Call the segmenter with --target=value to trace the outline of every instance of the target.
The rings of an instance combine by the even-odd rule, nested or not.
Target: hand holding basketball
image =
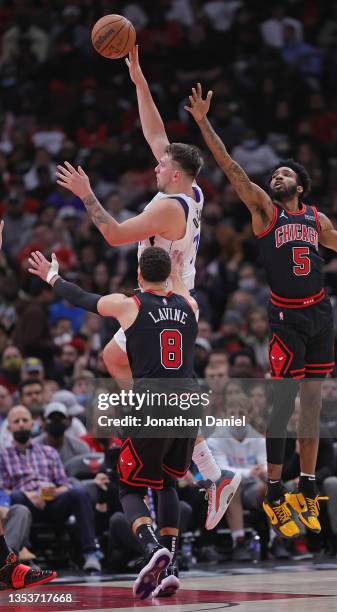
[[[56,175],[58,178],[57,182],[59,185],[72,192],[73,194],[82,199],[87,196],[91,193],[91,188],[89,178],[79,165],[77,171],[69,162],[65,161],[64,166],[58,165]]]
[[[125,57],[134,46],[136,39],[136,33],[134,27],[130,21],[121,15],[111,14],[103,17],[96,22],[92,30],[92,43],[96,51],[104,57],[111,59],[116,59]]]
[[[142,81],[145,81],[145,78],[142,72],[139,62],[138,49],[138,44],[129,52],[129,56],[125,60],[126,63],[129,69],[131,79],[136,86],[142,83]]]
[[[183,108],[187,111],[192,115],[197,122],[200,122],[207,114],[209,110],[210,106],[211,99],[213,95],[213,91],[208,91],[207,95],[205,99],[202,98],[202,88],[200,83],[197,83],[197,88],[192,88],[192,95],[189,96],[189,100],[191,105],[190,107],[186,106]]]

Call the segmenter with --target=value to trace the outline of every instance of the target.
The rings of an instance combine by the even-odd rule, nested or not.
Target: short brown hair
[[[186,174],[190,176],[194,179],[199,173],[203,165],[203,158],[201,152],[197,146],[180,143],[170,143],[165,149],[165,153],[171,157],[182,169]]]
[[[169,276],[171,272],[171,260],[169,254],[163,249],[159,247],[148,247],[143,252],[139,260],[140,273],[145,281],[157,283],[165,281]]]

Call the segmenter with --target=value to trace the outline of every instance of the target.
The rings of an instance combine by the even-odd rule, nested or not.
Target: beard
[[[280,202],[284,202],[289,200],[295,196],[297,192],[297,185],[293,185],[288,187],[288,188],[284,185],[283,185],[277,189],[271,189],[271,195],[273,200],[276,200]]]

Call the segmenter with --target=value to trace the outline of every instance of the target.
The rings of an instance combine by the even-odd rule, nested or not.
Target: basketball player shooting
[[[319,497],[316,490],[315,471],[319,439],[319,418],[321,406],[321,380],[334,368],[334,335],[331,303],[324,290],[323,281],[323,261],[318,252],[319,244],[337,251],[337,232],[328,218],[314,207],[303,203],[303,199],[310,191],[310,179],[304,167],[291,160],[281,161],[272,172],[268,181],[267,192],[251,181],[244,171],[229,155],[224,144],[214,131],[207,117],[212,96],[211,90],[203,100],[201,84],[197,84],[189,98],[191,107],[184,107],[194,118],[212,154],[241,199],[251,212],[253,231],[258,240],[271,291],[271,297],[268,311],[271,337],[270,350],[270,366],[273,379],[307,379],[301,384],[300,397],[299,445],[301,473],[297,492],[285,494],[281,479],[287,424],[294,407],[297,385],[293,383],[281,388],[279,393],[275,393],[273,409],[267,431],[268,488],[263,506],[270,523],[278,535],[291,538],[299,534],[299,529],[294,519],[295,515],[307,528],[316,533],[320,533],[319,512]]]
[[[130,52],[127,62],[131,78],[136,87],[140,119],[144,135],[158,163],[155,170],[159,191],[141,214],[122,223],[118,223],[103,207],[92,191],[88,177],[80,166],[77,170],[68,162],[57,168],[57,183],[81,198],[92,220],[109,244],[114,246],[139,241],[138,258],[146,247],[152,245],[159,246],[168,252],[179,251],[183,254],[182,280],[192,296],[194,291],[195,263],[200,237],[201,216],[204,198],[200,188],[195,181],[203,163],[200,151],[194,146],[181,143],[169,143],[164,124],[152,97],[149,87],[140,66],[138,56],[138,46]],[[193,460],[201,474],[207,489],[208,505],[206,528],[213,529],[223,516],[240,482],[240,475],[226,470],[222,473],[204,439],[200,435],[196,442]],[[112,377],[124,385],[132,380],[126,349],[125,333],[120,329],[104,349],[103,357],[107,368]]]

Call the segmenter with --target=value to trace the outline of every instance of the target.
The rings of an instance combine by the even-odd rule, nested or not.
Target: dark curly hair
[[[296,162],[291,158],[289,159],[281,160],[270,172],[266,182],[267,189],[270,191],[270,185],[272,176],[277,169],[283,167],[287,167],[291,169],[296,173],[297,179],[297,185],[303,186],[303,190],[302,194],[299,194],[299,202],[310,193],[311,187],[311,180],[309,175],[304,166]]]
[[[169,255],[163,248],[152,246],[154,247],[147,247],[143,252],[139,260],[139,266],[142,276],[145,281],[157,283],[165,281],[169,276],[171,272],[171,260]]]

